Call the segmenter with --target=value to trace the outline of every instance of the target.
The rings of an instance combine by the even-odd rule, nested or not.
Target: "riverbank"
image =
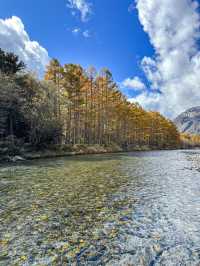
[[[134,146],[124,149],[118,145],[117,144],[107,145],[97,145],[99,144],[91,145],[87,145],[77,144],[75,145],[54,145],[50,147],[41,149],[40,150],[28,149],[23,148],[17,152],[12,154],[4,154],[0,156],[0,162],[15,162],[29,160],[35,160],[40,159],[51,158],[80,155],[98,154],[113,153],[117,153],[131,151],[146,151],[155,150],[155,148],[149,147],[144,145],[142,146],[137,146],[139,145]]]

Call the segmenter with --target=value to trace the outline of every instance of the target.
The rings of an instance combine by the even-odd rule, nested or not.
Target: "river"
[[[100,265],[115,266],[126,265],[143,266],[164,265],[168,266],[185,265],[200,265],[200,150],[192,151],[176,151],[146,152],[82,156],[41,160],[22,163],[14,165],[4,165],[0,167],[0,266],[17,265],[89,265],[93,266]]]

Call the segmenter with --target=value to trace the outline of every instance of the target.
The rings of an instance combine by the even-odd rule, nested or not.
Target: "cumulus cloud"
[[[132,78],[128,78],[123,81],[122,83],[122,87],[135,90],[137,91],[138,90],[142,90],[146,89],[146,87],[144,83],[142,82],[140,78],[136,76],[137,77]]]
[[[156,94],[152,92],[144,91],[144,92],[137,96],[133,98],[131,98],[127,99],[131,102],[137,102],[143,104],[141,103],[145,103],[145,108],[147,108],[149,110],[155,109],[153,108],[158,105],[160,101],[160,94]]]
[[[72,14],[75,14],[77,10],[79,12],[81,16],[81,20],[84,22],[87,21],[92,11],[91,10],[91,3],[87,2],[87,0],[67,0],[68,2],[68,6],[71,10],[72,8]]]
[[[138,11],[140,21],[144,30],[148,35],[151,43],[155,49],[155,56],[152,58],[148,57],[144,57],[141,64],[147,78],[151,84],[150,93],[144,92],[135,98],[140,103],[145,107],[153,109],[157,109],[166,115],[173,117],[184,110],[193,106],[200,105],[200,52],[198,46],[198,42],[200,35],[200,17],[198,9],[198,2],[191,0],[136,0],[136,7]],[[159,93],[155,92],[159,90]]]
[[[8,52],[12,52],[19,56],[20,60],[23,60],[29,70],[32,70],[41,75],[43,72],[47,63],[49,62],[49,58],[47,50],[41,46],[38,42],[31,40],[29,36],[25,30],[23,23],[19,17],[14,16],[4,20],[0,18],[0,48]]]

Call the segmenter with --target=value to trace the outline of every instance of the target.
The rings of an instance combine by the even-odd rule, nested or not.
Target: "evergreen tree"
[[[0,47],[0,71],[5,74],[9,75],[11,74],[15,74],[20,71],[24,69],[25,67],[25,66],[24,62],[20,61],[17,55],[16,55],[12,53],[8,53],[4,52]]]

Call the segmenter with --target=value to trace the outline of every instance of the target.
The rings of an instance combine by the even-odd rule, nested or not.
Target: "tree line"
[[[180,134],[181,146],[184,150],[185,149],[200,148],[200,135],[189,134],[185,133],[182,133]]]
[[[124,148],[144,145],[157,148],[173,148],[178,146],[180,141],[180,136],[174,124],[157,112],[147,112],[141,106],[136,103],[130,103],[120,90],[118,85],[113,79],[112,74],[109,70],[105,68],[98,72],[92,66],[88,69],[83,69],[79,64],[69,64],[61,65],[57,59],[52,59],[47,67],[43,80],[38,79],[26,71],[24,63],[13,53],[6,53],[0,49],[0,136],[2,140],[8,138],[12,141],[16,139],[38,148],[47,147],[51,144],[88,144],[111,145],[114,143]]]

